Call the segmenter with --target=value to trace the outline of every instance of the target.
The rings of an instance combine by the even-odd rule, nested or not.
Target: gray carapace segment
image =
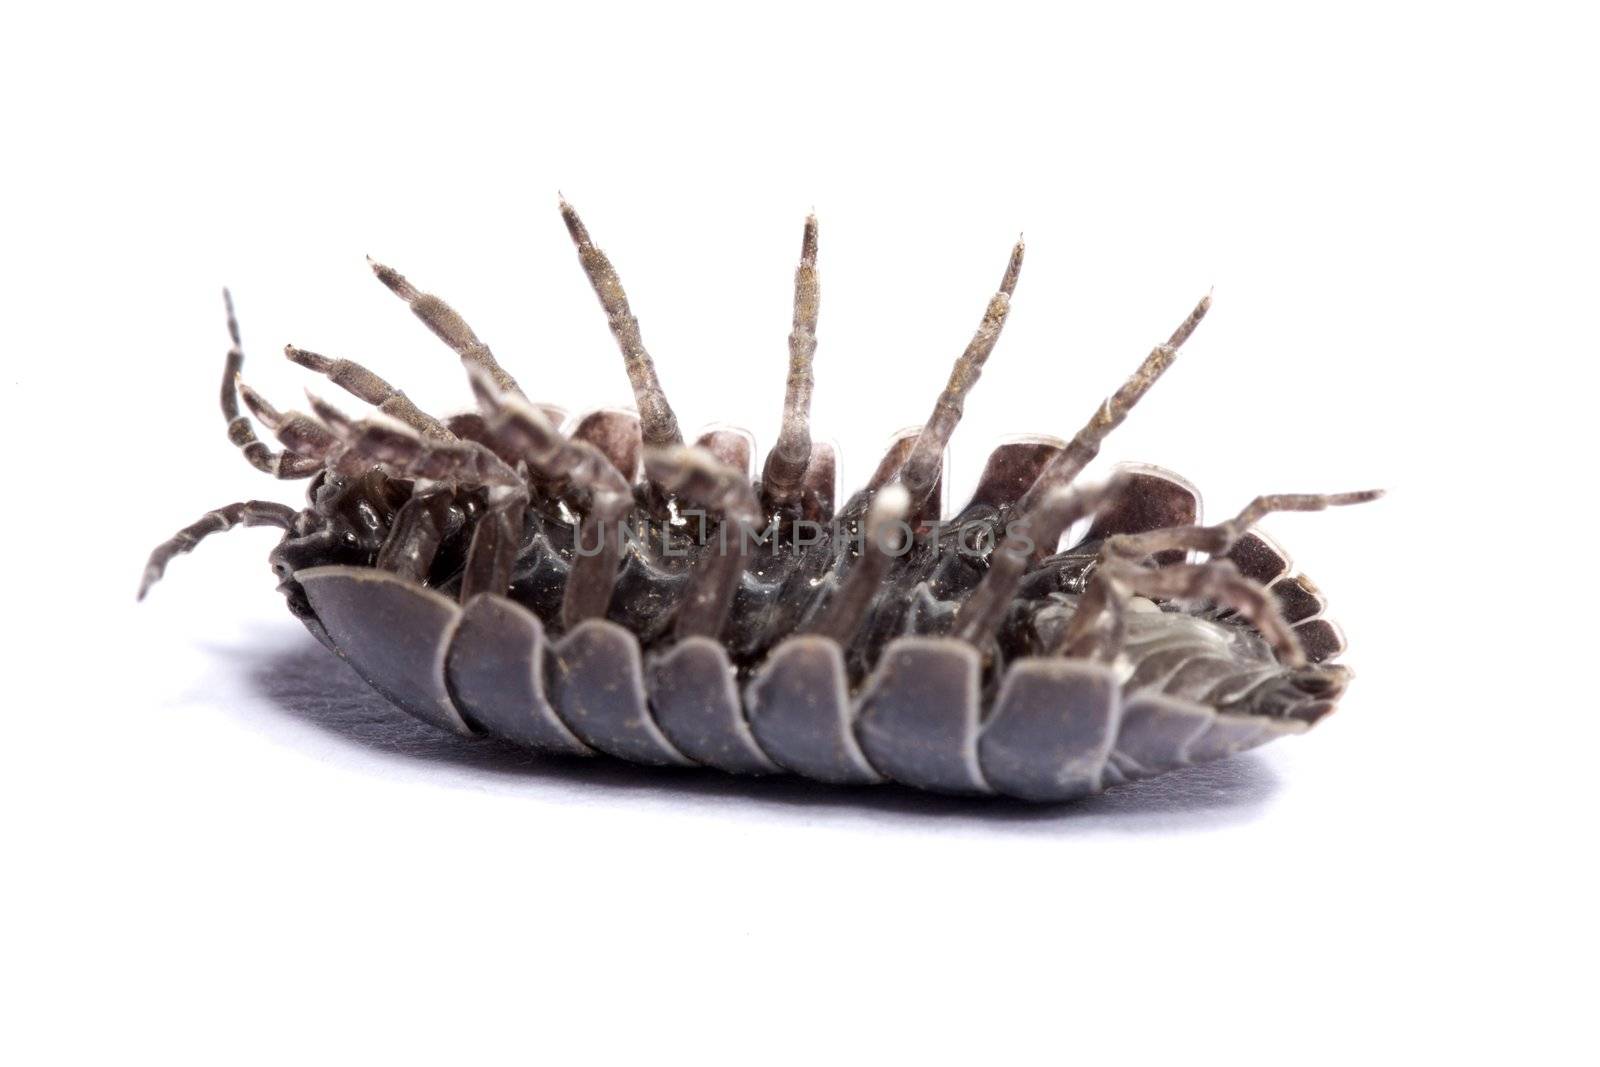
[[[1377,492],[1263,495],[1221,522],[1205,524],[1195,487],[1163,468],[1135,464],[1083,479],[1103,443],[1171,364],[1210,306],[1202,301],[1068,437],[1033,435],[999,443],[962,506],[948,484],[947,444],[1003,330],[1024,262],[1020,240],[924,424],[896,434],[862,490],[840,497],[834,448],[812,437],[810,414],[821,298],[816,219],[806,220],[796,272],[788,374],[776,445],[762,458],[750,433],[723,425],[686,438],[614,267],[568,203],[561,214],[620,351],[635,407],[573,415],[528,395],[459,313],[388,266],[372,263],[373,272],[462,360],[477,408],[442,420],[420,409],[388,381],[360,365],[289,345],[287,357],[377,410],[355,418],[313,394],[308,414],[280,409],[239,380],[244,358],[231,302],[221,400],[229,438],[254,468],[280,479],[310,478],[306,508],[249,500],[211,511],[152,552],[139,595],[206,536],[242,525],[282,531],[270,560],[291,611],[392,703],[446,731],[493,736],[541,752],[753,775],[796,774],[839,785],[899,784],[950,793],[1061,802],[1306,730],[1334,708],[1351,675],[1332,661],[1346,646],[1321,593],[1255,525],[1264,515],[1371,501]],[[277,450],[257,436],[258,423],[278,438]]]

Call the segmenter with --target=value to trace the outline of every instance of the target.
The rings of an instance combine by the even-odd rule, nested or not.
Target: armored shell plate
[[[484,594],[473,599],[465,608],[447,659],[447,680],[463,717],[483,732],[543,751],[566,755],[593,755],[595,751],[576,736],[559,718],[547,695],[545,683],[547,644],[542,623],[527,609],[498,595]]]
[[[1007,672],[979,740],[979,758],[986,780],[998,791],[1030,800],[1053,801],[1069,800],[1097,792],[1120,725],[1121,688],[1110,667],[1089,662],[1043,657],[1019,661]]]
[[[691,762],[670,743],[650,714],[639,646],[635,636],[612,622],[587,619],[553,645],[548,661],[547,683],[554,707],[572,732],[593,748],[633,762],[660,765],[687,765]]]
[[[423,720],[450,732],[472,734],[450,697],[446,675],[446,657],[461,616],[460,607],[439,593],[405,581],[390,573],[367,568],[328,566],[301,570],[296,575],[329,639],[338,652],[366,681],[396,705]]]
[[[838,784],[875,784],[883,780],[861,750],[853,730],[853,711],[842,651],[835,641],[817,636],[797,636],[779,645],[758,671],[747,689],[746,700],[752,732],[766,753],[779,765],[807,777]]]
[[[984,793],[992,791],[978,764],[977,733],[980,710],[981,659],[970,644],[945,638],[905,637],[890,644],[860,697],[855,731],[864,754],[879,772],[896,781],[928,790],[956,793]]]
[[[680,752],[704,765],[740,774],[768,774],[782,770],[760,748],[745,718],[737,688],[734,669],[721,645],[707,637],[690,637],[653,659],[649,668],[651,710],[663,733]]]

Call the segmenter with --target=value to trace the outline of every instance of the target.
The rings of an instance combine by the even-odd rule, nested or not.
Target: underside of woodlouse
[[[1350,672],[1331,662],[1345,647],[1318,591],[1253,524],[1271,511],[1314,510],[1375,499],[1377,492],[1262,496],[1222,523],[1202,524],[1199,495],[1186,481],[1158,467],[1126,466],[1091,484],[1078,480],[1103,441],[1168,367],[1210,307],[1205,298],[1070,439],[1019,437],[993,449],[970,501],[945,512],[945,448],[1005,322],[1024,256],[1018,241],[996,292],[925,424],[897,436],[867,485],[836,506],[835,454],[809,434],[819,292],[815,218],[803,230],[781,434],[755,477],[751,436],[722,428],[685,443],[613,267],[565,201],[560,210],[624,357],[637,408],[574,417],[530,400],[455,310],[380,263],[373,272],[462,358],[479,410],[439,421],[364,366],[289,346],[286,355],[379,410],[359,420],[310,395],[311,415],[277,409],[239,380],[243,356],[231,303],[222,402],[230,439],[256,468],[279,478],[311,478],[306,508],[249,500],[214,510],[153,551],[139,595],[205,536],[243,524],[283,529],[270,560],[293,613],[391,702],[436,726],[568,755],[604,754],[651,765],[702,765],[742,774],[794,773],[841,785],[891,781],[938,791],[1064,801],[1302,731],[1332,711]],[[284,446],[276,451],[259,440],[239,398]]]

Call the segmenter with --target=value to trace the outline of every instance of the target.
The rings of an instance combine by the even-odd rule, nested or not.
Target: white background
[[[507,8],[37,5],[7,15],[0,65],[7,593],[0,1036],[8,1062],[923,1061],[1594,1061],[1592,571],[1596,260],[1595,26],[1582,5],[1042,6]],[[561,189],[617,263],[683,424],[733,420],[771,444],[782,394],[790,280],[804,214],[821,217],[823,302],[814,426],[845,449],[847,482],[866,476],[891,430],[922,420],[1023,230],[1030,250],[1013,315],[953,449],[958,488],[1006,432],[1070,432],[1210,286],[1216,310],[1105,455],[1172,466],[1202,485],[1215,516],[1264,491],[1389,487],[1379,505],[1267,523],[1334,600],[1359,677],[1340,713],[1303,739],[1070,808],[1038,809],[594,765],[571,768],[439,736],[389,710],[286,616],[264,561],[272,534],[239,531],[179,560],[143,606],[131,596],[148,548],[212,506],[250,496],[297,501],[229,450],[214,400],[225,342],[218,288],[236,293],[254,385],[290,405],[309,378],[275,355],[285,341],[366,361],[438,411],[468,400],[456,362],[366,271],[370,253],[455,303],[537,398],[579,408],[629,399],[618,358],[554,209]]]

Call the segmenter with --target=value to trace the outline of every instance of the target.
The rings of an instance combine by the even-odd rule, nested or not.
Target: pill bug
[[[269,559],[293,614],[397,707],[445,730],[493,736],[543,752],[761,775],[788,772],[839,785],[897,782],[927,790],[1061,802],[1306,730],[1333,709],[1351,675],[1333,661],[1346,645],[1318,590],[1254,524],[1267,513],[1367,502],[1379,492],[1262,496],[1222,523],[1202,524],[1200,496],[1188,481],[1156,466],[1122,466],[1097,483],[1079,481],[1104,440],[1169,366],[1211,305],[1204,298],[1070,439],[1020,436],[992,450],[969,502],[943,519],[945,448],[1005,321],[1024,257],[1021,241],[925,425],[897,434],[867,485],[836,507],[836,455],[808,429],[819,300],[816,219],[805,221],[780,435],[755,477],[751,436],[717,428],[686,444],[613,267],[565,200],[560,211],[623,356],[637,407],[572,417],[529,399],[457,312],[382,263],[371,269],[464,363],[478,409],[440,421],[363,366],[288,345],[287,357],[378,409],[357,420],[308,391],[310,414],[279,410],[239,379],[244,356],[231,300],[221,403],[230,440],[255,468],[280,479],[311,479],[305,509],[251,499],[214,510],[155,549],[142,577],[141,599],[172,559],[209,535],[243,525],[284,531]],[[239,400],[283,447],[262,443]]]

